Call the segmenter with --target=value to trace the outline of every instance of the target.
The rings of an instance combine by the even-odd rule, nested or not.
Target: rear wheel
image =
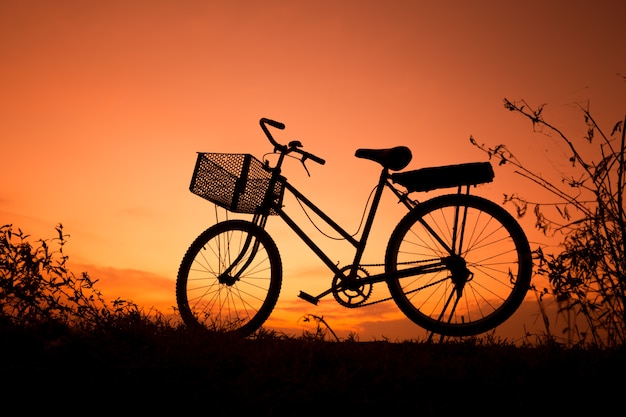
[[[529,288],[532,270],[532,259],[529,244],[521,227],[506,210],[492,202],[477,196],[458,194],[436,197],[420,204],[403,218],[392,234],[386,252],[385,267],[390,276],[387,282],[392,297],[403,313],[418,325],[434,333],[452,336],[465,336],[478,334],[495,328],[511,316],[521,304]]]
[[[282,281],[282,265],[277,247],[265,230],[248,221],[232,220],[219,223],[204,231],[191,245],[182,260],[178,273],[176,285],[177,304],[182,318],[187,326],[205,329],[209,331],[234,333],[243,336],[249,335],[258,329],[270,315],[278,299]]]

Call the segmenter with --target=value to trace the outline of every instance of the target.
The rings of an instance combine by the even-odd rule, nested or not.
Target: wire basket
[[[198,153],[196,164],[190,186],[190,191],[195,194],[233,212],[254,214],[258,213],[270,186],[272,173],[260,161],[250,154],[206,153]],[[284,189],[284,183],[280,178],[274,185],[272,192],[274,203],[281,205]],[[275,210],[270,210],[268,214],[276,214]]]

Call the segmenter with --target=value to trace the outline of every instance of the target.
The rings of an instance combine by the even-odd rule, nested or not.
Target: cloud
[[[131,301],[146,310],[156,310],[164,314],[172,313],[176,304],[175,295],[175,279],[153,273],[139,270],[101,266],[90,264],[73,263],[70,261],[69,267],[74,274],[87,273],[93,280],[97,280],[96,287],[107,301],[112,301],[119,298],[124,300]]]

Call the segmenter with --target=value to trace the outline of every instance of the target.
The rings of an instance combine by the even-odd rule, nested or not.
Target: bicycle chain
[[[365,307],[373,305],[392,300],[394,298],[392,297],[382,299],[378,300],[367,303],[363,303],[352,305],[343,305],[347,308],[358,308]],[[398,265],[404,265],[424,263],[431,262],[437,260],[437,258],[435,258],[428,260],[414,261],[410,261],[398,263]],[[360,264],[359,266],[364,268],[365,267],[384,267],[384,264]],[[410,291],[413,292],[435,285],[441,281],[437,281],[423,287]],[[372,290],[373,293],[373,287]]]

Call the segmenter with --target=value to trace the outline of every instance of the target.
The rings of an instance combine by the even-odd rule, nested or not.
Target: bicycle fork
[[[220,284],[231,286],[237,282],[244,271],[250,266],[258,251],[259,245],[259,241],[253,238],[252,234],[248,234],[244,243],[238,255],[223,272],[219,275],[218,280]],[[239,266],[240,262],[245,258],[245,262],[238,268],[237,272],[233,276],[232,271]],[[228,251],[230,248],[230,241],[226,246]],[[266,222],[263,218],[262,223]]]

